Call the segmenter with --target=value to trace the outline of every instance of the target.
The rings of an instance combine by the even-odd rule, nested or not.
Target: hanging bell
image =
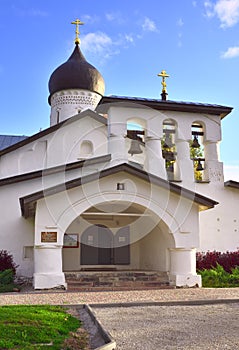
[[[165,160],[172,162],[174,162],[176,160],[174,152],[168,151],[163,151],[163,158],[165,158]]]
[[[203,167],[200,160],[198,160],[198,165],[197,163],[196,171],[201,171],[205,169]]]
[[[200,148],[200,145],[198,141],[198,138],[195,134],[194,137],[193,141],[191,145],[192,148]]]
[[[172,143],[172,141],[169,134],[167,133],[166,132],[165,140],[163,146],[163,148],[168,149],[166,148],[171,148],[175,145]]]
[[[132,156],[135,154],[139,154],[143,153],[142,149],[141,149],[139,141],[137,140],[132,139],[131,141],[131,145],[129,151],[128,149],[128,153]]]
[[[169,172],[173,173],[174,171],[174,164],[172,163],[170,163],[167,167],[166,169],[168,173]]]

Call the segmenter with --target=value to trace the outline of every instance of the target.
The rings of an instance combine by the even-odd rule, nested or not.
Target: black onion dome
[[[98,93],[103,96],[105,87],[104,80],[102,76],[96,68],[87,62],[78,45],[77,44],[72,54],[68,60],[57,68],[52,74],[49,81],[49,93],[50,91],[49,101],[50,103],[50,98],[54,93],[62,90],[73,89],[83,89]]]

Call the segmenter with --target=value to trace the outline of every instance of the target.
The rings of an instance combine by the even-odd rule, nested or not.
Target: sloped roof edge
[[[111,154],[107,154],[107,155],[100,156],[92,158],[90,158],[82,160],[76,162],[68,163],[61,165],[44,169],[31,172],[0,179],[0,188],[1,186],[10,185],[16,183],[30,180],[44,176],[46,176],[50,175],[64,171],[68,171],[87,166],[104,162],[107,162],[111,160]]]
[[[104,96],[101,100],[97,109],[100,112],[106,112],[111,105],[117,103],[125,104],[125,107],[132,107],[132,102],[136,105],[143,105],[150,108],[161,111],[162,110],[168,110],[181,112],[202,113],[220,115],[221,119],[222,119],[231,112],[233,108],[231,107],[214,104],[211,104],[192,102],[177,101],[156,99],[133,97],[117,96],[111,95],[113,96]]]
[[[239,182],[233,180],[229,180],[225,182],[224,185],[225,187],[229,187],[239,189]]]
[[[50,188],[30,194],[19,199],[21,207],[22,215],[26,218],[33,216],[35,212],[36,201],[45,197],[53,195],[66,190],[69,190],[87,183],[97,180],[101,178],[121,172],[126,172],[130,174],[138,177],[148,182],[159,186],[181,196],[190,200],[202,206],[209,208],[212,208],[219,203],[218,202],[194,192],[177,185],[168,181],[146,172],[126,163],[122,163],[124,164],[117,165],[110,168],[104,169],[100,172],[95,173],[87,175],[86,176],[71,180],[65,183],[60,184]]]
[[[93,111],[89,109],[88,109],[72,117],[41,131],[25,139],[6,148],[0,151],[0,156],[13,151],[32,142],[53,132],[61,128],[62,127],[67,125],[77,120],[88,116],[92,118],[105,125],[107,125],[107,119],[96,112]]]

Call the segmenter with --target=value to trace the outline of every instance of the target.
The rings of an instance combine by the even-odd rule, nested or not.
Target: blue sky
[[[221,145],[221,158],[224,162],[226,170],[226,178],[239,179],[239,157],[236,143],[239,133],[239,0],[213,0],[209,1],[199,0],[149,0],[145,1],[127,0],[116,1],[76,0],[0,0],[0,26],[1,48],[0,62],[1,134],[30,135],[49,126],[48,81],[50,75],[56,67],[67,60],[74,47],[74,27],[70,21],[80,18],[86,25],[80,27],[82,46],[82,50],[88,61],[98,68],[104,77],[106,85],[106,95],[136,96],[141,97],[160,98],[161,82],[157,75],[164,68],[170,76],[167,86],[169,100],[195,102],[214,103],[234,107],[233,112],[223,120],[223,141]]]

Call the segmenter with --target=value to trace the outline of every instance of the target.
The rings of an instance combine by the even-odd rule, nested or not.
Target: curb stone
[[[137,302],[133,302],[111,303],[91,303],[90,306],[92,308],[105,308],[126,307],[130,307],[151,306],[173,306],[180,305],[178,306],[197,305],[205,305],[222,304],[226,304],[239,303],[239,299],[199,299],[197,300],[191,300],[169,301],[163,301],[153,302],[155,301],[150,302],[146,301],[147,302],[141,301]]]
[[[90,305],[86,304],[82,307],[85,308],[88,313],[90,316],[93,322],[94,323],[96,324],[99,331],[101,335],[106,343],[105,345],[98,347],[94,350],[115,350],[116,348],[116,344],[115,340],[111,337],[110,333],[105,330],[100,321],[97,320],[97,318]]]
[[[94,348],[94,350],[116,350],[116,342],[112,337],[109,332],[106,331],[99,320],[97,318],[95,314],[90,305],[86,304],[80,305],[74,305],[71,304],[67,305],[58,305],[65,308],[76,308],[77,310],[84,309],[89,316],[91,320],[91,321],[96,327],[101,337],[105,343],[105,344],[98,347]]]

